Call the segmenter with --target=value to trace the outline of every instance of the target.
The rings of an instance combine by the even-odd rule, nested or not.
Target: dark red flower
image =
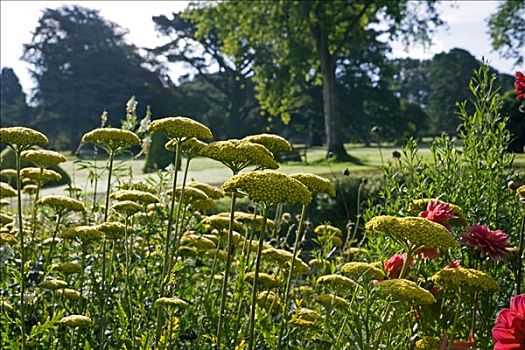
[[[468,232],[461,234],[461,243],[470,246],[475,247],[479,249],[482,257],[488,256],[492,259],[498,259],[503,258],[509,254],[508,235],[500,230],[491,230],[485,225],[476,224],[468,227]]]
[[[525,350],[525,294],[520,294],[511,299],[509,309],[502,309],[497,316],[496,323],[492,330],[492,337],[495,345],[493,350]]]
[[[524,74],[520,72],[516,72],[515,75],[516,79],[514,84],[515,90],[516,99],[525,99],[525,76]]]
[[[386,273],[389,278],[399,278],[402,268],[407,257],[407,254],[396,254],[386,260],[384,264],[384,268]],[[409,265],[406,273],[407,275],[410,269],[410,265],[413,264],[413,258],[410,258]]]
[[[437,200],[428,202],[426,210],[419,213],[419,216],[440,224],[447,228],[449,230],[451,229],[448,220],[454,217],[454,214],[448,203],[442,202],[436,199]]]

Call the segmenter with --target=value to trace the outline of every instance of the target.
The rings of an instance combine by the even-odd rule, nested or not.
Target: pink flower
[[[470,246],[475,247],[479,249],[482,257],[488,256],[492,259],[498,259],[503,258],[509,254],[508,235],[500,230],[491,230],[485,225],[476,224],[468,227],[468,232],[461,234],[461,243]]]
[[[399,276],[402,270],[405,261],[408,255],[404,254],[395,254],[387,260],[386,260],[384,264],[384,268],[386,273],[389,278],[399,278]],[[411,258],[409,264],[409,266],[413,263],[413,258]],[[408,268],[406,272],[406,274],[408,274],[409,268],[408,266]]]
[[[447,228],[449,230],[451,229],[448,220],[454,217],[454,214],[448,203],[441,202],[437,199],[434,201],[430,201],[427,205],[426,210],[419,213],[419,216],[440,224]]]
[[[520,72],[516,72],[515,75],[516,79],[514,84],[515,90],[516,99],[525,99],[525,76],[524,74]]]
[[[495,345],[493,350],[525,350],[525,294],[520,294],[511,299],[509,309],[502,309],[497,316],[496,323],[492,330],[492,337]]]

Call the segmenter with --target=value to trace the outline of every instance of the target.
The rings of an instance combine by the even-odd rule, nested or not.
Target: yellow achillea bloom
[[[2,182],[0,182],[0,197],[13,197],[17,196],[17,193],[12,186],[11,187],[8,183]]]
[[[9,302],[5,300],[1,300],[0,303],[0,310],[9,311],[13,310],[13,306]]]
[[[227,253],[222,250],[216,250],[212,251],[210,250],[205,252],[204,256],[211,259],[215,259],[216,258],[221,261],[226,261],[227,257]]]
[[[183,196],[182,200],[184,204],[190,203],[194,201],[204,200],[208,199],[208,198],[207,194],[203,191],[197,188],[191,187],[185,187],[183,192]],[[175,193],[176,199],[179,199],[182,189],[180,186],[175,189]],[[166,192],[166,193],[168,197],[172,197],[173,190],[171,189]]]
[[[248,136],[243,139],[244,140],[261,145],[268,149],[271,153],[275,154],[281,152],[291,152],[292,148],[291,144],[285,139],[278,135],[272,134],[268,134],[262,133],[264,134],[260,134]]]
[[[20,173],[22,178],[30,179],[36,181],[50,182],[55,181],[59,181],[62,177],[60,174],[52,170],[47,169],[43,169],[32,167],[22,168]]]
[[[7,128],[0,128],[0,143],[9,146],[17,148],[27,148],[34,145],[46,146],[49,142],[46,136],[40,132],[29,128],[23,127],[9,127]]]
[[[262,228],[263,216],[259,215],[254,215],[254,214],[236,211],[234,214],[234,219],[242,223],[252,227],[256,230],[261,230]],[[266,224],[268,229],[272,229],[275,225],[274,221],[268,218]],[[231,216],[229,212],[222,212],[216,215],[227,217]]]
[[[217,215],[207,216],[203,221],[204,225],[220,231],[224,230],[228,230],[229,228],[230,221],[228,217],[225,217]],[[242,232],[245,231],[245,227],[239,222],[235,220],[234,220],[232,224],[233,226],[233,230]]]
[[[325,259],[319,258],[314,258],[309,261],[308,264],[312,269],[322,270],[326,270],[330,269],[331,265],[332,265],[330,261]]]
[[[446,228],[439,224],[420,217],[406,217],[400,218],[392,216],[378,216],[371,219],[365,226],[366,230],[374,232],[381,232],[395,238],[405,241],[420,248],[449,248],[457,245],[455,238]]]
[[[126,216],[131,216],[143,210],[143,207],[137,203],[128,200],[124,200],[117,203],[112,206],[113,209],[119,213],[120,213]]]
[[[299,286],[293,289],[293,291],[295,294],[302,295],[309,295],[314,294],[314,290],[313,288],[309,286],[303,285],[304,286]]]
[[[116,240],[121,238],[124,237],[125,233],[125,225],[121,223],[117,222],[106,222],[96,226],[96,229],[104,234],[111,239]],[[131,228],[128,228],[128,232],[131,231]]]
[[[199,156],[201,152],[207,145],[207,143],[201,141],[195,138],[190,139],[186,140],[181,144],[181,152],[183,156],[187,159],[193,159]],[[165,144],[165,149],[172,152],[176,152],[176,146],[178,142],[176,139],[172,139]]]
[[[211,139],[213,136],[210,129],[204,125],[190,118],[179,116],[177,117],[168,117],[152,121],[147,128],[148,132],[158,132],[167,134],[168,137],[172,139],[188,139],[192,138],[207,139]]]
[[[296,203],[304,205],[310,203],[312,197],[306,186],[284,174],[273,171],[253,171],[232,176],[222,186],[223,191],[228,192],[241,191],[246,192],[251,200],[257,203],[262,203],[268,206],[286,202],[292,205]]]
[[[342,232],[339,228],[329,225],[319,225],[314,229],[314,233],[319,234],[323,233],[327,233],[332,234],[336,236],[342,237]]]
[[[356,285],[355,281],[347,277],[341,275],[335,274],[328,274],[330,275],[326,275],[320,276],[317,280],[317,284],[322,285],[329,285],[335,288],[351,288],[355,286]]]
[[[112,150],[117,150],[115,149],[139,145],[141,144],[139,137],[134,133],[128,130],[119,129],[115,128],[97,128],[83,135],[81,142],[99,145],[107,147]]]
[[[349,247],[351,248],[347,248],[343,253],[343,254],[351,259],[358,258],[356,257],[368,256],[369,252],[367,249],[358,247]]]
[[[195,188],[200,190],[204,192],[210,199],[219,199],[224,197],[224,195],[220,189],[214,186],[210,185],[206,183],[198,182],[192,182],[187,186],[190,187]]]
[[[520,198],[520,199],[525,200],[525,185],[523,185],[517,188],[516,192]]]
[[[280,280],[278,279],[274,276],[263,272],[259,272],[258,275],[258,282],[259,286],[262,286],[268,288],[272,288],[277,286],[280,284]],[[253,283],[255,276],[255,272],[249,272],[245,274],[245,280],[249,282],[249,283]]]
[[[48,279],[39,283],[39,287],[44,289],[53,290],[60,289],[64,288],[68,286],[68,283],[62,280],[58,279]]]
[[[17,172],[16,169],[11,169],[7,168],[9,169],[4,169],[0,170],[0,176],[9,178],[13,178],[17,176]]]
[[[101,233],[98,229],[98,226],[77,226],[75,227],[67,228],[60,233],[59,236],[64,239],[73,239],[77,238],[81,240],[95,240],[101,238]]]
[[[187,302],[179,298],[175,297],[159,297],[155,302],[156,305],[159,305],[167,308],[176,307],[180,308],[184,308],[188,305]]]
[[[118,201],[125,201],[125,200],[143,203],[144,204],[156,203],[159,202],[159,198],[156,196],[148,192],[137,190],[120,190],[112,193],[111,196],[112,198]]]
[[[182,245],[178,247],[177,250],[180,256],[194,257],[200,254],[197,248],[196,247],[188,246],[182,246]]]
[[[206,199],[204,200],[198,200],[191,203],[192,207],[197,210],[202,211],[209,211],[213,210],[216,206],[214,201],[211,199]]]
[[[316,296],[315,301],[324,306],[328,308],[330,307],[334,307],[343,309],[348,308],[350,307],[350,303],[345,299],[332,294],[321,294],[321,295]]]
[[[0,246],[2,246],[5,244],[12,246],[16,245],[17,241],[15,237],[12,234],[3,232],[1,233],[0,234]]]
[[[279,298],[277,294],[271,291],[263,291],[257,294],[257,304],[268,312],[272,311],[273,310],[280,310],[281,308],[281,299]]]
[[[481,271],[462,267],[456,268],[445,268],[436,273],[432,278],[434,282],[444,287],[458,288],[462,288],[468,291],[476,291],[480,290],[485,291],[494,291],[498,289],[498,284],[496,280],[487,274]]]
[[[56,211],[64,210],[77,211],[85,211],[84,205],[79,201],[70,197],[66,196],[58,195],[50,195],[42,198],[38,200],[37,204],[42,205],[48,206],[52,208]]]
[[[214,249],[216,248],[216,244],[211,240],[205,237],[198,235],[199,234],[185,233],[181,238],[181,243],[182,243],[189,246],[193,246],[200,250],[207,250]]]
[[[12,216],[6,213],[0,212],[0,223],[2,226],[13,223],[15,220]]]
[[[465,214],[462,208],[456,205],[449,203],[447,203],[451,211],[454,213],[455,217],[451,218],[449,221],[452,225],[461,226],[467,226],[468,222]],[[439,199],[431,198],[425,198],[413,200],[410,210],[413,214],[418,215],[422,211],[426,209],[429,202],[433,202]]]
[[[37,189],[37,186],[35,185],[29,184],[31,185],[27,185],[22,188],[22,192],[26,193],[30,195],[35,194]]]
[[[300,308],[297,313],[297,318],[314,322],[320,317],[319,313],[311,309],[305,308]]]
[[[261,257],[264,259],[275,262],[279,265],[284,269],[288,269],[293,258],[293,254],[290,252],[283,249],[278,249],[272,247],[262,250]],[[310,270],[309,266],[302,260],[296,256],[294,266],[294,273],[308,273]]]
[[[80,292],[77,291],[73,289],[65,288],[63,289],[59,289],[55,291],[55,295],[59,297],[63,297],[67,299],[72,300],[78,301],[83,299],[83,297]]]
[[[71,327],[87,327],[91,326],[92,321],[90,317],[82,315],[69,315],[71,316],[64,317],[60,320],[60,324],[64,326]]]
[[[438,337],[423,336],[422,338],[416,341],[415,346],[415,350],[440,350],[441,348],[441,341]]]
[[[231,140],[214,142],[205,147],[201,152],[202,156],[221,162],[236,174],[241,170],[247,167],[252,166],[262,169],[276,169],[280,166],[278,164],[274,159],[272,153],[262,145],[240,140],[232,139]]]
[[[53,270],[62,272],[65,274],[72,274],[79,273],[82,271],[82,267],[79,263],[69,262],[65,262],[56,265],[52,267]]]
[[[385,278],[384,272],[380,269],[371,264],[363,262],[349,262],[342,266],[341,270],[344,274],[357,279],[365,278],[368,279],[376,279],[381,280]]]
[[[420,287],[414,282],[404,279],[392,279],[383,281],[376,286],[379,292],[382,297],[390,297],[395,300],[401,301],[405,301],[413,305],[434,304],[436,301],[434,297],[429,291]]]
[[[314,174],[304,173],[297,173],[289,176],[301,182],[308,188],[312,195],[319,193],[324,193],[329,195],[335,198],[336,192],[334,185],[327,179],[320,176]]]
[[[26,150],[21,153],[21,159],[34,163],[42,168],[61,163],[67,161],[67,158],[63,155],[57,152],[49,150]]]
[[[307,320],[302,318],[293,318],[287,322],[289,323],[289,324],[296,327],[306,329],[311,328],[315,326],[315,323],[312,321]]]
[[[245,241],[244,240],[242,236],[237,232],[236,231],[232,231],[232,242],[234,245],[238,245]],[[216,232],[217,236],[219,236],[222,240],[223,243],[226,243],[228,238],[228,230],[224,229],[225,230],[218,230],[218,232]]]

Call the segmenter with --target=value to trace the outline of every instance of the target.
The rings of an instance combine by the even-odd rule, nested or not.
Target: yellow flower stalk
[[[90,327],[92,323],[92,321],[90,317],[82,315],[69,315],[71,316],[64,317],[60,320],[60,324],[67,327],[79,327],[81,328],[86,327]]]
[[[126,228],[124,224],[117,222],[107,222],[97,225],[96,229],[101,232],[108,237],[113,240],[117,240],[122,238],[123,236],[124,238]],[[132,229],[128,228],[128,232]]]
[[[187,117],[177,116],[179,117],[167,117],[152,121],[147,128],[148,132],[157,132],[167,134],[168,137],[172,139],[189,139],[193,138],[204,139],[211,139],[213,136],[210,129],[201,123]]]
[[[114,151],[120,148],[130,147],[133,146],[137,146],[141,144],[139,137],[134,133],[128,130],[119,129],[115,128],[97,128],[83,135],[81,142],[87,144],[93,144],[108,148],[109,149]]]
[[[62,288],[64,289],[59,289],[55,290],[55,295],[59,297],[63,297],[66,299],[77,301],[82,300],[83,298],[82,294],[80,292],[73,289],[67,288]]]
[[[117,203],[112,206],[112,209],[121,214],[125,216],[131,216],[143,210],[143,207],[137,203],[129,200],[125,200]]]
[[[35,130],[29,128],[23,127],[8,127],[6,128],[0,128],[0,143],[11,147],[15,149],[26,149],[33,145],[46,146],[49,141],[45,135]]]
[[[209,184],[200,182],[192,182],[187,186],[190,187],[195,188],[200,190],[204,192],[210,199],[220,199],[224,197],[224,195],[222,191],[218,188]]]
[[[417,305],[432,304],[436,302],[434,296],[428,291],[420,287],[414,282],[404,279],[392,279],[390,280],[386,280],[376,285],[380,296],[387,298],[391,298],[395,300],[406,302],[412,305]]]
[[[67,158],[63,155],[57,152],[49,150],[26,150],[21,153],[22,160],[28,161],[34,163],[40,168],[44,168],[48,167],[52,165],[56,165],[67,161]]]
[[[120,190],[112,193],[110,197],[118,201],[130,201],[139,202],[143,204],[158,203],[160,198],[150,193],[145,191],[135,190]]]
[[[437,337],[423,336],[422,338],[416,341],[414,350],[439,350],[442,348],[441,345],[441,340]]]
[[[13,197],[17,196],[17,193],[13,187],[9,185],[10,184],[4,182],[0,182],[0,197],[4,198],[9,197]]]
[[[68,283],[62,280],[58,279],[48,279],[39,283],[38,286],[43,289],[54,290],[64,288],[68,286]]]
[[[384,272],[380,269],[371,264],[363,262],[351,262],[343,265],[341,269],[342,273],[353,278],[358,280],[361,279],[376,279],[381,280],[385,278]]]
[[[455,289],[459,288],[466,292],[489,291],[495,291],[499,288],[496,280],[484,272],[469,268],[460,267],[456,268],[445,268],[436,273],[432,278],[432,281],[445,288],[450,288]]]
[[[335,274],[328,274],[330,275],[326,275],[320,276],[317,280],[317,284],[322,285],[329,285],[333,287],[334,288],[351,288],[355,287],[356,283],[355,281],[347,277],[341,275]]]
[[[69,262],[65,262],[53,266],[52,268],[53,270],[61,272],[67,275],[79,273],[82,271],[82,267],[79,263]]]
[[[85,211],[84,205],[79,201],[70,197],[66,196],[58,195],[49,195],[42,198],[38,200],[37,204],[51,207],[56,211],[60,211],[64,210],[69,211]]]
[[[304,173],[297,173],[289,176],[297,180],[303,184],[308,188],[312,195],[318,194],[319,193],[323,193],[327,194],[332,197],[336,197],[336,192],[335,187],[330,180],[320,176],[314,174]]]
[[[274,276],[266,273],[260,272],[259,271],[259,276],[258,276],[260,285],[266,288],[270,288],[277,287],[280,283],[281,281]],[[252,284],[253,284],[255,277],[255,273],[253,272],[249,272],[245,274],[245,280]]]
[[[321,295],[316,296],[315,301],[327,308],[331,308],[333,307],[341,309],[347,309],[350,307],[350,303],[345,299],[341,297],[331,294],[321,294]]]
[[[275,155],[276,153],[283,152],[291,152],[292,148],[291,144],[285,139],[279,135],[262,133],[264,134],[251,135],[244,138],[243,140],[262,145]]]
[[[167,308],[171,308],[175,307],[180,308],[184,308],[188,306],[187,302],[179,298],[175,297],[159,297],[155,302],[156,305],[159,305]]]

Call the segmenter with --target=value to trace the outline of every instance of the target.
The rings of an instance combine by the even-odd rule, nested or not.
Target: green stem
[[[519,240],[518,255],[518,261],[517,282],[517,295],[521,294],[521,288],[523,268],[523,255],[525,235],[525,207],[524,205],[524,209],[520,232]]]
[[[298,249],[299,243],[302,237],[302,233],[304,221],[306,214],[307,205],[303,205],[302,208],[301,215],[296,233],[296,237],[294,247],[293,255],[287,278],[287,283],[286,283],[284,299],[283,308],[283,314],[282,312],[283,319],[280,328],[279,336],[278,349],[282,348],[283,335],[284,335],[286,328],[287,315],[288,303],[288,296],[291,284],[293,272],[294,267],[296,258],[298,253]]]
[[[181,212],[184,207],[183,202],[184,204],[184,192],[187,179],[188,169],[189,171],[190,158],[187,158],[184,173],[181,191],[180,196],[179,194],[179,199],[175,221],[175,230],[174,235],[175,233],[174,241],[172,249],[172,256],[175,258],[176,256],[176,249],[179,243],[184,219],[180,221]],[[181,226],[179,230],[179,222],[182,221]]]
[[[105,307],[107,300],[105,289],[106,255],[106,238],[103,239],[102,256],[101,278],[100,305],[100,310],[101,326],[100,331],[101,349],[104,349],[105,345],[105,324],[106,322]],[[110,159],[108,173],[108,180],[107,184],[106,193],[104,213],[104,222],[107,222],[109,210],[109,201],[111,189],[112,171],[114,159],[114,149],[109,152]]]
[[[174,161],[174,171],[172,189],[172,195],[170,209],[168,217],[168,224],[165,245],[165,254],[163,266],[161,276],[159,281],[160,287],[159,296],[162,296],[164,293],[166,276],[170,262],[170,242],[172,230],[173,222],[173,214],[175,203],[175,191],[177,182],[178,168],[178,164],[180,156],[181,151],[180,140],[176,143],[176,149]],[[161,318],[161,308],[158,308],[157,314],[156,329],[156,347],[158,347],[158,343],[160,339],[162,323]]]
[[[133,350],[134,348],[135,339],[134,335],[133,312],[132,306],[130,285],[129,281],[130,271],[130,249],[131,243],[128,243],[128,223],[129,219],[126,214],[125,221],[125,259],[126,273],[125,278],[127,299],[128,303],[128,313],[130,332],[131,341],[132,345],[131,345]]]
[[[53,256],[52,258],[52,254],[54,249],[56,236],[58,232],[58,231],[62,216],[62,213],[58,212],[60,213],[57,213],[57,217],[55,229],[52,236],[52,239],[49,252],[48,253],[47,261],[50,263],[51,263]]]
[[[25,348],[25,316],[24,312],[25,304],[24,298],[25,288],[25,273],[24,269],[25,259],[24,234],[23,232],[22,209],[21,192],[21,188],[20,167],[21,169],[20,150],[14,150],[15,152],[17,173],[17,185],[18,215],[19,233],[21,262],[20,267],[21,284],[20,291],[20,310],[21,332],[21,340],[22,350],[26,349]]]
[[[43,168],[40,168],[40,177],[38,181],[37,182],[37,187],[33,204],[32,213],[32,227],[31,238],[33,245],[35,241],[36,228],[36,224],[37,204],[38,199],[39,201],[39,197],[41,186],[41,180],[43,172]],[[34,250],[31,250],[31,254],[30,257],[32,260]]]
[[[249,329],[249,338],[248,349],[253,350],[254,340],[255,318],[256,304],[258,288],[258,282],[259,272],[261,260],[261,255],[265,236],[266,226],[267,222],[268,210],[267,206],[263,206],[263,220],[261,234],[259,238],[259,242],[256,260],[255,273],[253,285],[250,316]]]
[[[222,331],[224,319],[224,313],[226,301],[228,276],[230,272],[231,267],[231,263],[233,252],[233,225],[237,192],[233,192],[231,196],[230,220],[229,225],[227,245],[227,257],[225,270],[223,279],[222,283],[221,296],[220,309],[218,325],[217,330],[217,340],[216,338],[217,349],[221,349],[221,341]]]

